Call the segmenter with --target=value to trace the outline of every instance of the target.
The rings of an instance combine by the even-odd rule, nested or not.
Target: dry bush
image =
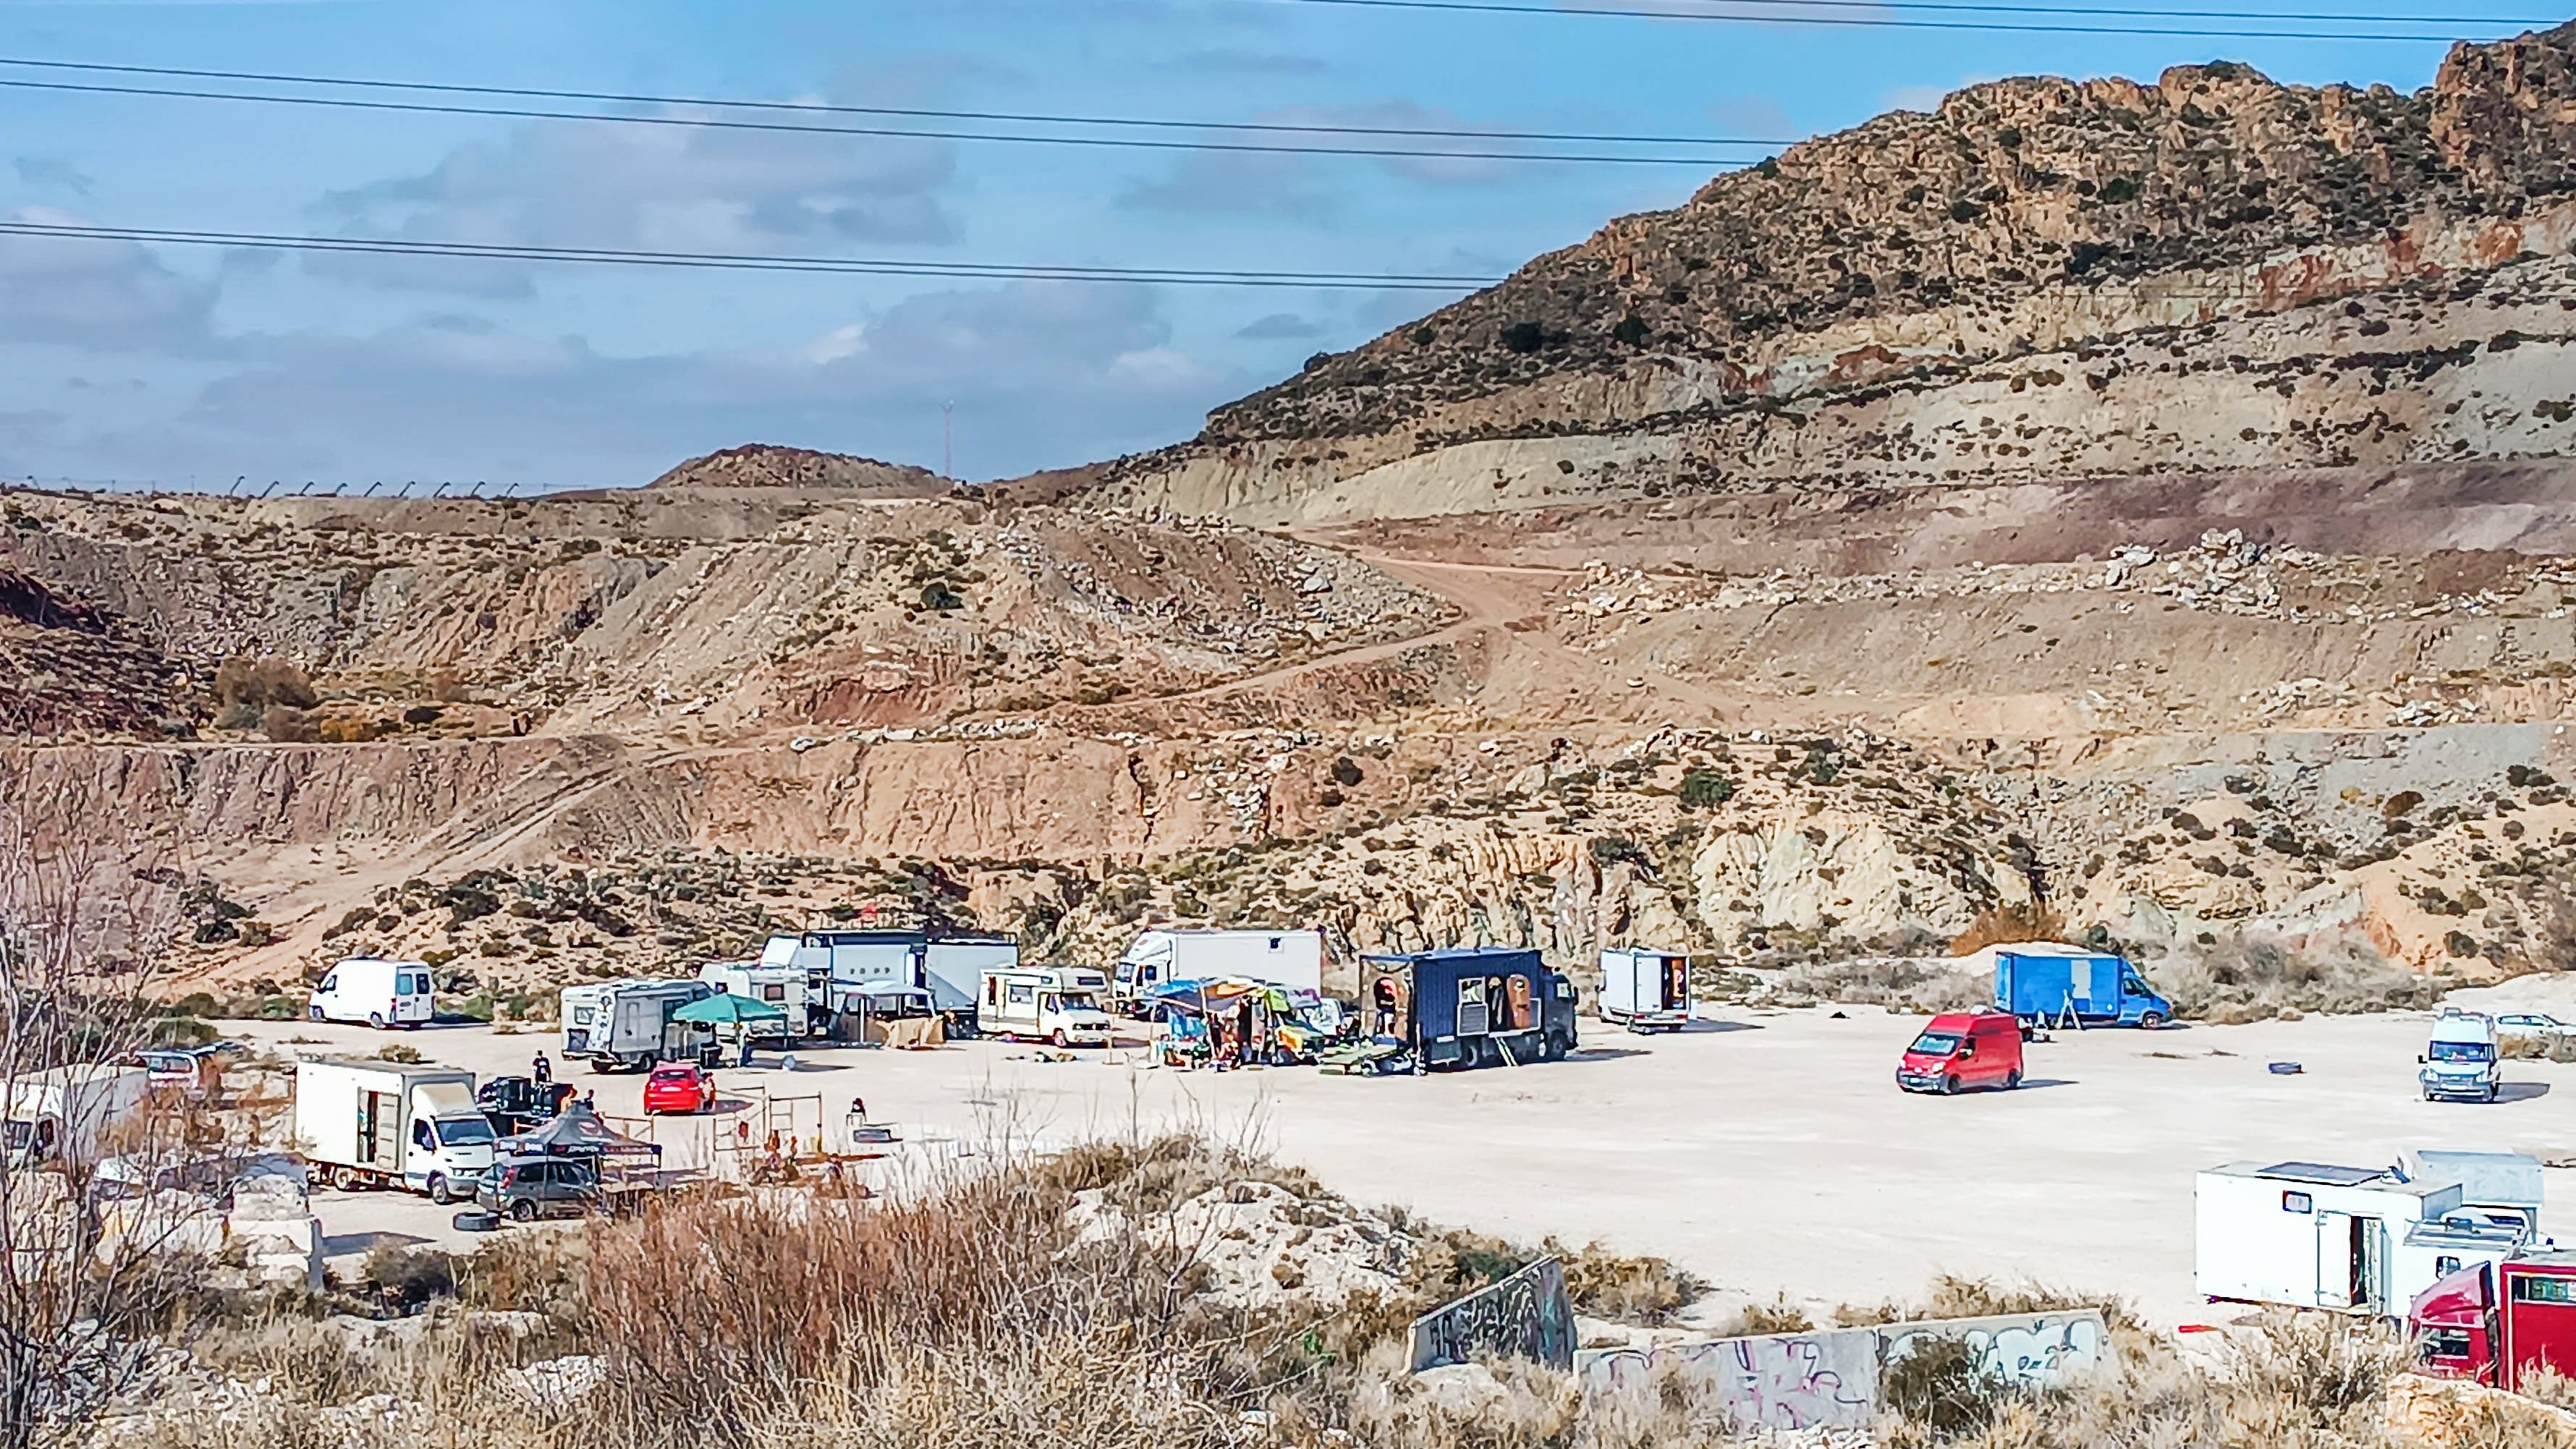
[[[1580,1313],[1617,1322],[1656,1325],[1668,1322],[1675,1313],[1707,1292],[1707,1285],[1663,1258],[1618,1255],[1595,1241],[1576,1251],[1551,1238],[1542,1243],[1542,1253],[1558,1258],[1564,1272],[1570,1297]]]
[[[2576,1380],[2554,1369],[2543,1366],[2526,1369],[2521,1373],[2519,1391],[2524,1396],[2558,1409],[2576,1411]]]
[[[2439,999],[2443,986],[2388,961],[2364,940],[2354,937],[2294,941],[2261,936],[2233,936],[2210,945],[2181,947],[2147,971],[2152,983],[2173,1002],[2177,1016],[2223,1024],[2269,1019],[2287,1012],[2349,1014],[2430,1007]]]
[[[2143,1326],[2123,1299],[2108,1295],[2090,1294],[2029,1280],[2006,1286],[1987,1279],[1941,1274],[1932,1279],[1924,1300],[1888,1299],[1874,1305],[1843,1304],[1837,1308],[1833,1319],[1838,1326],[1866,1326],[1991,1317],[2022,1316],[2087,1309],[2101,1310],[2107,1323],[2116,1328],[2137,1329]]]
[[[1775,989],[1775,1000],[1871,1005],[1926,1014],[1971,1009],[1991,1000],[1991,983],[1978,975],[1954,969],[1945,958],[1880,958],[1794,964],[1783,972]]]
[[[2055,942],[2064,940],[2068,925],[2062,916],[2042,902],[1999,903],[1982,912],[1949,944],[1952,956],[1966,956],[1990,945],[2032,942]]]
[[[1739,1309],[1728,1323],[1715,1331],[1715,1337],[1738,1337],[1792,1334],[1810,1331],[1816,1327],[1811,1315],[1782,1293],[1769,1303],[1751,1302]]]
[[[217,704],[229,711],[237,708],[255,713],[276,706],[308,710],[319,704],[319,697],[304,669],[289,660],[273,657],[254,659],[236,656],[220,661],[210,687]]]

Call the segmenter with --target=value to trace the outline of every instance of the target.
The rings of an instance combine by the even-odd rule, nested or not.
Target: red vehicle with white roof
[[[2522,1254],[2492,1266],[2479,1262],[2441,1280],[2414,1300],[2409,1314],[2422,1370],[2432,1375],[2465,1379],[2517,1392],[2526,1373],[2544,1367],[2576,1377],[2576,1252],[2543,1251]]]
[[[653,1068],[643,1089],[643,1110],[649,1115],[672,1113],[694,1114],[711,1110],[717,1099],[717,1088],[712,1078],[697,1063],[665,1062]]]
[[[1967,1013],[1947,1013],[1934,1017],[1907,1048],[1896,1071],[1896,1082],[1903,1090],[1947,1094],[1983,1086],[2009,1090],[2019,1086],[2023,1076],[2022,1033],[2018,1018],[2008,1013],[1981,1010]]]

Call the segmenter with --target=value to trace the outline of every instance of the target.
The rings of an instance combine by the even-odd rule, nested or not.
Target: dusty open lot
[[[1140,1051],[1044,1062],[1030,1047],[981,1040],[918,1053],[847,1049],[798,1052],[794,1073],[769,1065],[720,1073],[729,1108],[712,1119],[659,1121],[654,1130],[674,1161],[702,1161],[715,1131],[731,1132],[739,1101],[817,1095],[835,1128],[854,1095],[916,1139],[984,1140],[1003,1128],[1040,1144],[1182,1124],[1260,1142],[1358,1200],[1403,1203],[1433,1217],[1526,1238],[1553,1235],[1668,1256],[1724,1288],[1834,1303],[1910,1292],[1934,1272],[2019,1276],[2118,1291],[2169,1325],[2208,1316],[2191,1292],[2193,1171],[2239,1157],[2383,1164],[2408,1145],[2522,1149],[2555,1159],[2576,1153],[2576,1065],[2508,1062],[2506,1100],[2493,1106],[2424,1104],[2412,1089],[2424,1015],[2335,1018],[2237,1027],[2070,1034],[2031,1046],[2030,1079],[2020,1091],[1935,1099],[1898,1093],[1891,1066],[1920,1018],[1824,1009],[1723,1015],[1681,1035],[1640,1038],[1587,1022],[1585,1051],[1561,1064],[1416,1078],[1344,1079],[1301,1068],[1217,1074],[1142,1068]],[[322,1195],[320,1208],[333,1252],[360,1252],[381,1234],[447,1239],[447,1213],[399,1194]],[[434,1059],[486,1073],[521,1072],[550,1037],[461,1028],[402,1037]],[[288,1024],[253,1033],[292,1052],[371,1051],[383,1041],[366,1029]],[[636,1112],[640,1078],[572,1072],[611,1115]],[[2552,1171],[2553,1214],[2576,1213],[2576,1172]],[[2301,1061],[2301,1076],[2269,1075],[2276,1060]]]

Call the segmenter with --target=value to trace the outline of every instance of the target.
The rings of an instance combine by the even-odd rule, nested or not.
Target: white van
[[[2446,1007],[2432,1025],[2426,1052],[2419,1056],[2419,1083],[2423,1100],[2465,1100],[2491,1103],[2499,1099],[2500,1083],[2496,1026],[2492,1016]]]
[[[1047,1040],[1059,1047],[1110,1045],[1112,1020],[1102,1006],[1109,978],[1101,971],[1076,968],[1054,967],[984,971],[977,1006],[979,1031],[1012,1039],[1031,1037]]]
[[[314,1021],[363,1022],[376,1028],[423,1026],[434,1019],[431,968],[423,962],[354,957],[339,961],[312,992],[308,1004],[309,1018]]]

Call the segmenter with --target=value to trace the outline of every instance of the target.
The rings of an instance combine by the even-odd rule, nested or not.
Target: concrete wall
[[[2098,1310],[2014,1317],[1983,1318],[1690,1342],[1645,1349],[1597,1349],[1578,1352],[1575,1366],[1588,1394],[1612,1394],[1667,1378],[1715,1394],[1740,1431],[1868,1427],[1877,1416],[1879,1372],[1930,1339],[1964,1339],[1977,1349],[1988,1372],[2024,1388],[2046,1388],[2104,1361],[2108,1353],[2107,1326]]]

